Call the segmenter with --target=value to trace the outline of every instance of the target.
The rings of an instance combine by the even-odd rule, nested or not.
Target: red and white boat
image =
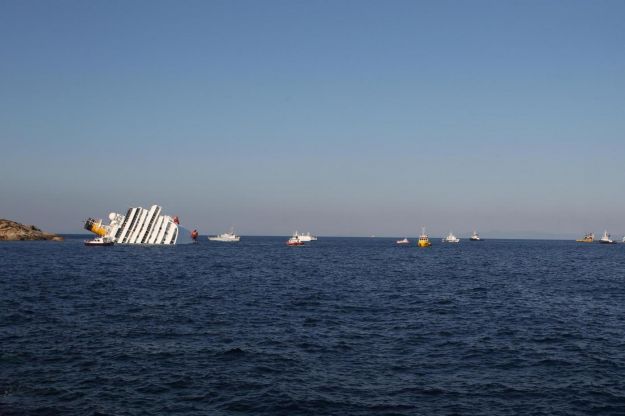
[[[293,236],[286,242],[287,246],[303,246],[304,244],[304,242],[300,240],[298,236]]]

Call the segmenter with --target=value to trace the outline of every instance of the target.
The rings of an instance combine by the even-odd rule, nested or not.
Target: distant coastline
[[[33,225],[26,225],[13,221],[4,219],[0,219],[0,241],[34,241],[38,240],[59,241],[64,241],[63,237],[53,233],[49,233],[45,232]]]

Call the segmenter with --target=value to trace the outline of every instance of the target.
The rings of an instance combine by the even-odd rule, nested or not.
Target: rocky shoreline
[[[33,225],[25,225],[12,221],[4,219],[0,219],[0,241],[28,241],[39,240],[64,241],[63,237],[56,234],[44,232]]]

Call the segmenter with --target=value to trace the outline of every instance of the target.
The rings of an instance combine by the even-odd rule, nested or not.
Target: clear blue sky
[[[497,236],[573,236],[585,231],[625,233],[625,1],[617,1],[143,1],[4,1],[0,2],[0,217],[31,223],[56,232],[80,232],[82,218],[158,203],[204,233],[221,232],[233,224],[241,234],[289,234],[296,229],[323,235],[415,235],[424,224],[432,234],[477,230]]]

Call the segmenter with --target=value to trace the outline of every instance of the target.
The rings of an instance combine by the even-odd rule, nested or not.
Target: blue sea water
[[[197,245],[166,247],[84,247],[80,238],[62,242],[6,242],[0,244],[0,415],[8,415],[446,415],[625,415],[625,245],[577,244],[573,242],[493,240],[446,245],[439,243],[428,249],[395,245],[391,238],[324,238],[303,247],[286,247],[285,238],[249,237],[236,244],[202,241]]]

